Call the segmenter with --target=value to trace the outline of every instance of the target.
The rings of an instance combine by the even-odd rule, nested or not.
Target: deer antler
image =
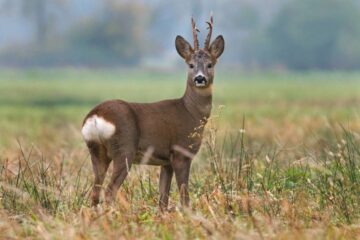
[[[213,17],[211,13],[210,20],[211,21],[205,22],[209,25],[208,26],[209,31],[205,41],[205,44],[204,49],[207,50],[209,49],[210,45],[211,38],[213,26]]]
[[[197,36],[197,32],[201,32],[196,28],[195,20],[194,22],[193,16],[191,20],[192,24],[192,29],[194,44],[194,50],[198,50],[199,48],[199,42]]]

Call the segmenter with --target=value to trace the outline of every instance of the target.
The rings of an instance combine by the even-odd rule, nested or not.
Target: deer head
[[[177,35],[175,42],[176,49],[179,55],[184,59],[188,66],[188,85],[193,88],[201,89],[205,89],[211,86],[213,82],[214,74],[214,67],[218,59],[224,51],[224,47],[225,43],[222,35],[217,36],[215,40],[210,44],[213,26],[213,18],[211,15],[209,23],[207,22],[209,31],[205,41],[204,48],[200,50],[197,35],[199,31],[196,27],[194,19],[192,17],[192,29],[194,44],[194,48],[181,36]]]

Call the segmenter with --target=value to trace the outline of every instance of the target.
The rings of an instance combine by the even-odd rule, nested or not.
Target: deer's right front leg
[[[168,205],[169,195],[173,173],[173,169],[171,165],[167,165],[165,166],[161,166],[160,178],[159,185],[159,190],[160,194],[159,205],[161,211],[167,210],[166,209]]]

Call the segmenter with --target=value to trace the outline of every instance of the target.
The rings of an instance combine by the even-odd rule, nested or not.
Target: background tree
[[[4,2],[3,9],[9,9],[16,10],[20,12],[22,16],[26,18],[33,23],[35,31],[35,40],[38,45],[43,45],[48,37],[50,26],[53,22],[53,17],[51,9],[55,10],[54,9],[58,10],[63,8],[67,0],[8,0]]]
[[[269,45],[272,48],[273,60],[294,69],[307,69],[311,68],[326,69],[359,67],[360,51],[360,30],[359,26],[360,18],[359,10],[352,0],[304,0],[300,1],[292,1],[283,7],[268,29],[268,35],[271,41]]]
[[[144,49],[144,44],[147,40],[143,37],[146,31],[148,20],[150,10],[141,4],[127,3],[123,3],[116,1],[110,1],[105,5],[104,14],[87,20],[78,24],[69,31],[64,50],[66,57],[70,58],[70,62],[77,63],[84,62],[88,64],[119,64],[131,65],[139,62]]]

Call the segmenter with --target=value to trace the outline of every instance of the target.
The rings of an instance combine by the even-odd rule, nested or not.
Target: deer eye
[[[211,63],[207,65],[208,68],[212,68],[212,64]]]
[[[192,70],[194,68],[194,64],[189,64],[189,66]]]

